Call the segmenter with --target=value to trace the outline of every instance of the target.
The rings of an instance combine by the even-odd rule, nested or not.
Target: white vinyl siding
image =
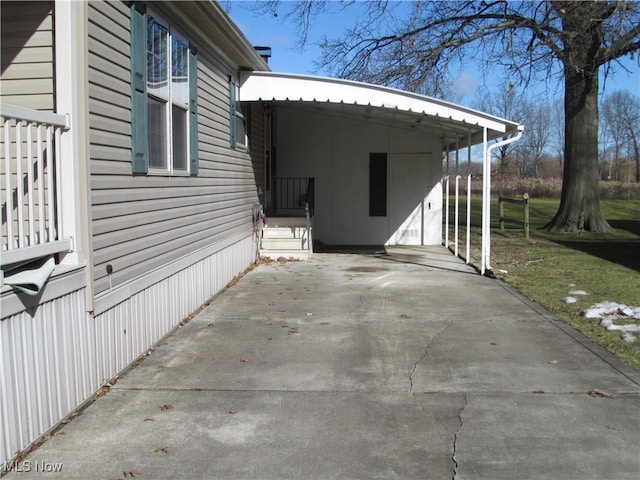
[[[0,93],[0,102],[44,111],[53,112],[55,103],[54,90],[54,69],[53,62],[54,56],[53,41],[53,1],[35,2],[14,2],[2,1],[1,11],[0,42],[2,65],[0,79],[2,86]]]
[[[244,238],[252,235],[251,207],[257,200],[255,177],[249,153],[229,149],[228,109],[229,105],[227,80],[230,73],[203,49],[198,51],[198,106],[199,172],[197,177],[135,176],[131,173],[130,53],[129,8],[125,3],[91,2],[89,10],[89,36],[91,200],[94,293],[98,294],[139,277],[193,252],[233,237]],[[106,272],[106,265],[112,265],[113,271],[110,280]]]

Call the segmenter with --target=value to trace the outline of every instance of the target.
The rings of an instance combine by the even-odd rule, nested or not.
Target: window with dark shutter
[[[131,6],[132,141],[132,170],[134,174],[149,174],[194,175],[198,173],[197,100],[197,54],[195,46],[190,43],[168,23],[159,16],[146,10],[145,5],[135,1]]]

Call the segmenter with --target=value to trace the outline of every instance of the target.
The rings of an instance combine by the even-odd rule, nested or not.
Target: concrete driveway
[[[310,262],[277,262],[259,266],[218,297],[191,321],[160,344],[144,361],[121,378],[116,385],[37,450],[7,478],[122,479],[348,479],[640,479],[640,375],[495,280],[479,276],[442,248],[396,248],[387,253],[316,254]]]

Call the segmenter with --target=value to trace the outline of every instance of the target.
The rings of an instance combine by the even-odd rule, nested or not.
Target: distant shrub
[[[630,200],[640,200],[640,183],[606,182],[600,182],[600,198],[603,199]]]
[[[560,198],[561,195],[562,183],[561,179],[492,179],[492,191],[495,196],[499,195],[507,197],[519,197],[526,193],[533,198]],[[599,186],[601,199],[622,200],[640,200],[640,183],[628,183],[605,181],[600,181]],[[476,177],[472,182],[472,194],[482,195],[482,178]]]

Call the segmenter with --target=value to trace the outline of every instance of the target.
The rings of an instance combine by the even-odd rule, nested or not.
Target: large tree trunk
[[[565,158],[560,207],[554,218],[546,227],[550,232],[569,233],[585,230],[602,233],[611,232],[611,228],[603,217],[600,210],[598,163],[598,66],[594,64],[594,53],[600,46],[602,38],[599,28],[589,24],[591,2],[572,2],[571,7],[564,10],[563,27],[566,35],[564,66],[565,88]]]

